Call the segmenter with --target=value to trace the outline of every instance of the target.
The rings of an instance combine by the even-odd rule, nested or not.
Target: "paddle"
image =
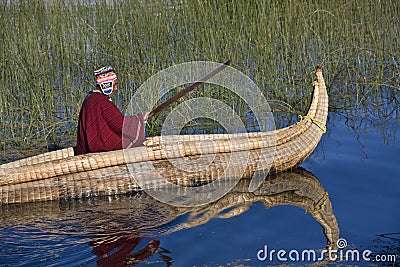
[[[172,104],[188,93],[196,88],[215,75],[224,69],[230,64],[230,60],[228,60],[222,64],[218,67],[204,76],[200,78],[200,79],[184,89],[157,107],[150,112],[148,118],[150,118],[159,113]]]

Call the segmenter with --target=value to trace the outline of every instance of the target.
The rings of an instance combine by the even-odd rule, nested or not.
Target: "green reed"
[[[395,1],[294,1],[290,0],[272,1],[138,1],[72,1],[64,0],[42,1],[3,1],[0,6],[0,41],[1,89],[0,146],[4,151],[13,147],[30,147],[38,140],[60,143],[68,136],[73,136],[80,106],[87,92],[94,87],[92,72],[95,68],[107,64],[114,66],[118,73],[120,81],[120,89],[117,102],[121,107],[126,106],[136,89],[150,76],[167,67],[183,62],[201,60],[222,62],[230,58],[233,66],[251,77],[262,90],[267,98],[273,100],[272,106],[287,107],[294,113],[304,113],[309,106],[312,87],[313,71],[316,65],[323,65],[326,79],[329,86],[332,109],[349,109],[365,107],[372,103],[379,106],[384,99],[380,96],[382,91],[389,90],[395,99],[398,94],[399,61],[397,52],[399,45],[399,12],[400,4]],[[209,91],[197,91],[199,95],[216,97],[229,103],[238,99],[219,88],[217,93]],[[158,125],[150,125],[148,134],[157,134]]]

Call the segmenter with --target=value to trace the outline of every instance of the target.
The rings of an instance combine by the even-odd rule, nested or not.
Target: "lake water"
[[[338,266],[399,266],[400,242],[400,139],[398,118],[392,117],[387,119],[384,124],[365,123],[365,118],[352,118],[337,112],[329,114],[328,130],[314,152],[302,165],[303,169],[268,179],[255,195],[244,191],[245,184],[240,186],[219,201],[201,209],[180,209],[162,204],[143,194],[117,198],[64,202],[47,202],[35,204],[1,206],[0,231],[0,260],[1,266],[155,266],[258,266],[281,265],[300,266],[308,264]],[[288,256],[295,257],[295,252],[314,251],[318,257],[326,247],[329,238],[339,238],[348,245],[339,251],[337,261],[329,263],[326,259],[315,264],[313,260],[293,261]],[[272,250],[282,250],[286,252],[279,260],[277,252],[263,261],[266,248],[269,256]],[[342,256],[348,250],[359,252],[360,259]],[[372,251],[365,260],[362,253],[368,250]],[[391,255],[396,255],[396,262],[390,261]],[[378,259],[388,259],[388,262],[377,262]],[[323,228],[329,232],[324,234]]]

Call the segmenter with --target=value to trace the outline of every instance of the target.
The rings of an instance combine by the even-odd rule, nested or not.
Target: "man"
[[[142,145],[145,139],[144,133],[145,123],[149,113],[143,114],[139,114],[132,116],[124,116],[118,108],[112,103],[111,98],[118,89],[118,84],[117,77],[112,67],[109,66],[100,68],[94,72],[96,79],[96,89],[92,91],[86,96],[79,114],[77,137],[77,146],[76,153],[77,155],[89,153],[115,150]]]

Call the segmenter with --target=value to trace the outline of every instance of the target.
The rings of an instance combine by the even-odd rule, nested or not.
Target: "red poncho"
[[[98,92],[92,92],[87,96],[82,105],[79,117],[77,136],[77,154],[83,154],[97,152],[116,150],[124,148],[142,145],[145,139],[144,132],[144,121],[143,114],[139,114],[132,116],[124,116],[116,106],[110,101],[108,97]]]

